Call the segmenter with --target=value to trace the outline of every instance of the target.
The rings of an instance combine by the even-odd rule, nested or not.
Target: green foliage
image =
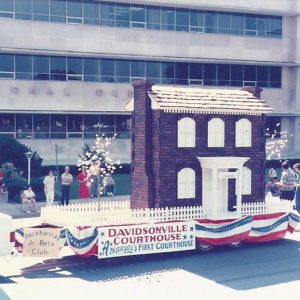
[[[20,143],[15,139],[11,138],[5,138],[1,137],[0,140],[0,165],[8,162],[13,164],[15,168],[27,174],[28,164],[28,160],[25,153],[32,150],[24,145]],[[42,162],[42,158],[35,152],[33,152],[33,156],[31,160],[31,173],[34,177],[34,175],[39,175]]]
[[[20,203],[21,201],[20,194],[21,190],[23,190],[27,188],[27,179],[18,175],[19,174],[12,174],[10,177],[5,180],[5,184],[8,190],[9,200],[9,201],[14,202]]]
[[[32,179],[31,177],[30,187],[31,185],[32,189],[36,195],[36,201],[43,201],[47,198],[45,198],[44,187],[43,181],[44,177],[33,177]]]

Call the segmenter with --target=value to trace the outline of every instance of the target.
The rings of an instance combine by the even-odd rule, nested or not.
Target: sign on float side
[[[171,222],[167,223],[148,224],[132,225],[126,225],[107,227],[99,227],[98,250],[98,258],[102,258],[126,256],[135,255],[157,253],[191,250],[195,249],[195,226],[193,222]]]

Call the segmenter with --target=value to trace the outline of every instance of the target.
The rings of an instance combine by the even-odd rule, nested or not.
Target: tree
[[[23,172],[27,175],[28,164],[28,160],[25,153],[32,150],[30,148],[20,143],[16,139],[10,138],[0,138],[0,165],[7,162],[12,163],[16,169]],[[31,160],[31,165],[32,175],[38,175],[41,169],[42,159],[37,153],[32,151],[33,152],[33,156]]]
[[[278,131],[274,130],[274,132],[270,132],[269,128],[267,128],[266,131],[266,136],[268,139],[266,142],[265,151],[266,149],[266,158],[267,160],[276,159],[281,159],[282,151],[287,148],[288,140],[288,133],[286,130]],[[279,128],[280,124],[281,123],[279,123],[275,125]]]
[[[94,145],[91,147],[86,143],[82,149],[83,153],[78,155],[81,157],[77,160],[77,165],[80,171],[82,166],[85,166],[87,171],[88,177],[89,178],[92,176],[91,167],[96,161],[99,167],[98,170],[98,175],[101,179],[102,182],[109,174],[112,175],[117,168],[122,168],[119,161],[115,161],[110,157],[110,153],[108,149],[111,143],[115,138],[116,134],[112,137],[107,137],[103,133],[100,137],[97,134]],[[100,193],[103,193],[102,188],[100,188]]]

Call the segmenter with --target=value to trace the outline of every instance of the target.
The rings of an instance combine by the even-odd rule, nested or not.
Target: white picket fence
[[[179,220],[183,220],[200,219],[204,218],[203,210],[201,206],[176,207],[156,208],[130,209],[130,200],[124,200],[122,201],[105,201],[89,203],[75,204],[71,204],[67,206],[59,206],[45,207],[41,209],[41,218],[44,223],[55,224],[63,226],[71,225],[84,226],[114,225],[119,224],[146,223]]]
[[[206,216],[201,206],[155,208],[151,209],[147,208],[139,209],[130,209],[130,200],[123,200],[121,201],[103,201],[90,203],[74,204],[67,206],[55,206],[42,208],[41,213],[41,218],[44,223],[66,226],[74,225],[77,226],[91,226],[112,225],[123,224],[146,223],[160,222],[178,220],[204,219]],[[281,201],[275,198],[265,200],[267,202],[247,203],[242,204],[241,215],[256,215],[277,212],[290,212],[293,208],[293,203],[287,200]]]

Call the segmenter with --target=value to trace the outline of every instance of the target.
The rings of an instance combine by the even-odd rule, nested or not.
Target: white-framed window
[[[236,122],[235,131],[235,146],[238,147],[251,147],[252,145],[252,123],[247,119],[243,118]]]
[[[195,198],[195,172],[193,169],[189,168],[184,168],[178,172],[177,179],[177,195],[178,199],[186,199]]]
[[[178,120],[178,147],[195,147],[195,122],[193,119],[188,117],[181,118],[183,119]]]
[[[252,172],[249,168],[245,167],[243,167],[243,185],[242,194],[245,195],[251,195],[252,186],[251,182],[252,178]]]
[[[224,122],[222,119],[218,118],[212,118],[208,123],[208,147],[224,147],[224,139],[225,141],[224,134],[224,129],[225,127]]]

